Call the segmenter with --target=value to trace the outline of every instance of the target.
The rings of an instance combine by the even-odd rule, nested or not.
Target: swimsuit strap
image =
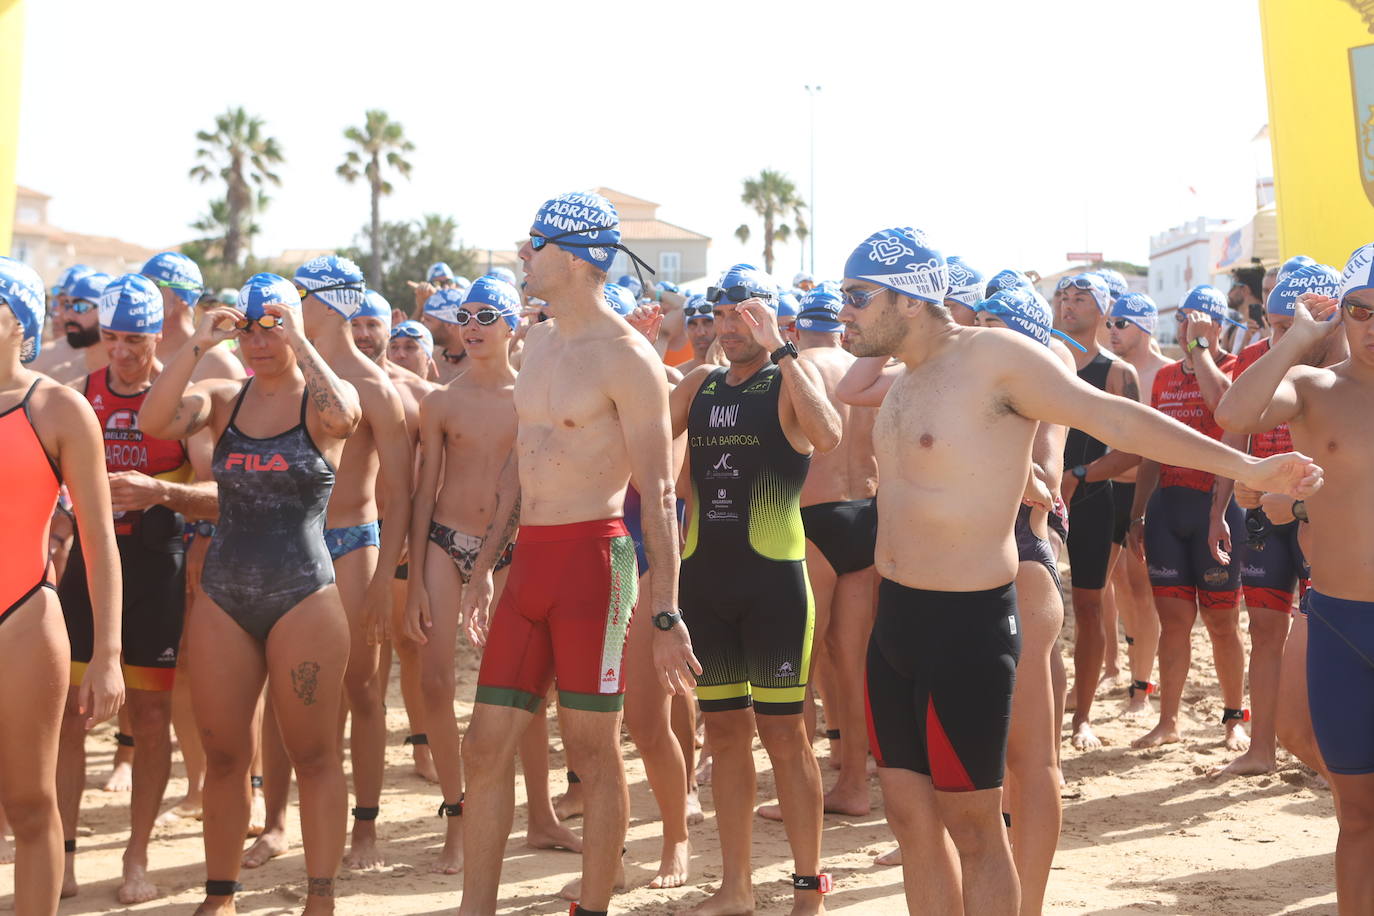
[[[35,379],[19,404],[23,408],[26,415],[28,414],[28,403],[33,392],[44,379],[40,377]]]
[[[307,402],[309,393],[307,384],[306,388],[303,391],[301,402],[299,425],[304,427],[306,423]]]
[[[38,434],[29,405],[30,398],[35,390],[44,379],[40,377],[35,380],[28,390],[18,406],[22,411],[58,483],[62,486],[63,480],[61,470],[58,464],[47,450]]]
[[[245,397],[249,386],[253,378],[247,378],[241,388],[240,394],[237,396],[234,407],[229,420],[228,427],[234,427],[237,415]]]

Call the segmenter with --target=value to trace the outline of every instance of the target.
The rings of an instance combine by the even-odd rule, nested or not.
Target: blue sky
[[[194,235],[187,227],[219,188],[189,181],[197,131],[228,106],[241,105],[264,118],[288,157],[257,248],[260,253],[348,244],[368,217],[368,191],[334,176],[346,148],[340,131],[372,107],[386,108],[416,143],[413,178],[382,203],[385,220],[435,211],[455,215],[467,244],[503,248],[524,234],[539,203],[562,191],[606,185],[662,203],[661,217],[713,236],[712,268],[759,257],[757,243],[741,249],[731,233],[750,216],[739,202],[740,181],[765,166],[784,170],[806,195],[810,178],[807,83],[823,87],[815,105],[817,274],[836,275],[849,251],[870,232],[893,224],[922,226],[941,248],[984,268],[1058,269],[1066,251],[1086,248],[1144,263],[1150,234],[1202,214],[1229,218],[1250,212],[1257,166],[1252,138],[1267,119],[1257,5],[1253,0],[1208,0],[903,3],[519,3],[313,3],[29,0],[18,181],[53,195],[52,221],[66,228],[160,247]],[[796,248],[780,248],[777,273],[788,280],[800,263]]]

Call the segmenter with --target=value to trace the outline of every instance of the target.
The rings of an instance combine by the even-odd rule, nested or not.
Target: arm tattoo
[[[331,898],[334,897],[334,884],[335,882],[333,878],[308,878],[308,896],[323,897]]]
[[[290,671],[292,687],[295,693],[304,705],[313,705],[316,701],[315,694],[318,687],[318,676],[321,666],[315,661],[304,661]]]
[[[316,354],[308,350],[304,350],[298,354],[298,361],[306,381],[307,388],[317,411],[323,416],[327,416],[343,412],[343,405],[330,379],[321,368]]]
[[[193,345],[193,355],[198,358],[201,354],[201,348],[199,344]]]
[[[1140,400],[1140,393],[1137,381],[1133,378],[1128,377],[1123,386],[1122,397],[1139,402]]]

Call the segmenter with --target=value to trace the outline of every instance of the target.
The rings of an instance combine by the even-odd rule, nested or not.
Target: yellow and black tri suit
[[[680,578],[680,603],[702,670],[696,693],[705,712],[754,707],[757,714],[787,715],[801,712],[811,664],[814,609],[805,567],[805,534],[798,500],[811,458],[794,450],[781,427],[777,411],[783,380],[778,366],[770,365],[735,387],[726,383],[726,368],[717,369],[705,380],[691,404],[688,426],[690,472],[693,497]]]

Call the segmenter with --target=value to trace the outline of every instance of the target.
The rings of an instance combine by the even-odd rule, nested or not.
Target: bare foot
[[[1148,718],[1152,712],[1149,696],[1144,690],[1138,690],[1132,695],[1128,696],[1121,713],[1121,718],[1130,720]]]
[[[266,818],[265,798],[261,792],[253,791],[250,809],[250,821],[247,832],[247,837],[258,837],[266,830]]]
[[[130,792],[132,787],[132,767],[131,762],[117,762],[102,790],[109,792]]]
[[[384,860],[377,847],[375,820],[355,820],[349,850],[342,861],[345,866],[355,870],[365,870],[378,868],[385,864]]]
[[[199,801],[192,801],[185,799],[158,816],[155,822],[157,826],[168,826],[177,824],[181,821],[189,819],[200,820],[202,816],[202,807]]]
[[[1225,765],[1221,765],[1211,768],[1208,773],[1209,778],[1215,779],[1222,776],[1235,776],[1258,775],[1266,774],[1274,771],[1276,764],[1273,754],[1266,755],[1260,750],[1252,745],[1245,753]]]
[[[211,898],[207,897],[194,912],[193,916],[231,916],[237,912],[234,906],[233,897],[217,897]]]
[[[689,790],[687,798],[687,823],[689,827],[704,822],[705,816],[700,802],[698,789],[694,787]]]
[[[147,877],[145,864],[125,862],[123,869],[123,881],[117,892],[116,896],[120,903],[128,905],[146,902],[157,898],[160,894],[157,888]]]
[[[828,738],[829,745],[828,754],[829,768],[837,770],[841,768],[842,738]]]
[[[1225,748],[1231,751],[1246,751],[1251,745],[1250,737],[1245,730],[1242,722],[1234,720],[1227,724],[1225,736]]]
[[[684,885],[689,875],[690,844],[686,841],[671,843],[665,839],[662,860],[658,873],[650,882],[648,887],[654,889],[676,888]]]
[[[1101,748],[1102,743],[1093,732],[1088,722],[1084,721],[1074,725],[1071,741],[1072,746],[1078,750],[1089,750]]]
[[[0,830],[0,864],[12,864],[14,861],[14,849],[12,845]]]
[[[244,853],[242,859],[242,866],[246,868],[256,868],[260,867],[272,859],[285,853],[288,848],[284,833],[281,829],[264,830],[254,842]]]
[[[824,813],[857,816],[868,815],[871,811],[871,802],[866,785],[858,792],[852,790],[841,792],[838,784],[823,796],[823,809]]]
[[[1099,694],[1130,685],[1130,681],[1129,677],[1119,670],[1104,670],[1095,692]]]
[[[430,872],[448,875],[456,875],[462,870],[464,859],[462,837],[463,822],[461,816],[447,818],[446,833],[444,846],[436,860],[430,867]]]
[[[818,892],[797,890],[794,894],[793,904],[789,912],[789,916],[812,916],[825,912],[824,903],[824,896]]]
[[[695,775],[698,785],[709,785],[711,781],[712,765],[712,757],[708,754],[704,754],[701,758],[698,764]]]
[[[764,819],[776,822],[782,822],[783,818],[781,812],[781,808],[779,804],[760,805],[756,810],[756,814]]]
[[[567,883],[559,892],[559,896],[563,899],[575,902],[579,900],[581,895],[581,877]],[[627,887],[623,855],[617,867],[616,877],[613,889],[619,891]]]
[[[554,806],[555,814],[560,821],[583,814],[583,800],[581,788],[579,783],[570,783],[566,792],[555,801]]]
[[[1177,743],[1182,740],[1175,725],[1162,722],[1146,734],[1134,740],[1131,746],[1135,748],[1151,748],[1171,743]]]
[[[754,901],[752,889],[741,892],[727,892],[723,887],[697,906],[681,912],[681,916],[750,916],[754,911]]]
[[[568,828],[560,824],[554,824],[549,826],[530,827],[527,831],[526,838],[526,846],[537,849],[553,849],[571,852],[581,852],[582,846],[582,840]]]
[[[64,874],[60,894],[60,898],[68,898],[76,896],[79,892],[79,885],[74,874],[74,853],[65,853]]]
[[[413,763],[416,774],[428,782],[437,784],[439,780],[437,772],[430,749],[427,745],[413,745]]]
[[[902,865],[902,854],[900,846],[897,846],[885,853],[879,855],[874,858],[874,864],[881,866],[890,867]]]

